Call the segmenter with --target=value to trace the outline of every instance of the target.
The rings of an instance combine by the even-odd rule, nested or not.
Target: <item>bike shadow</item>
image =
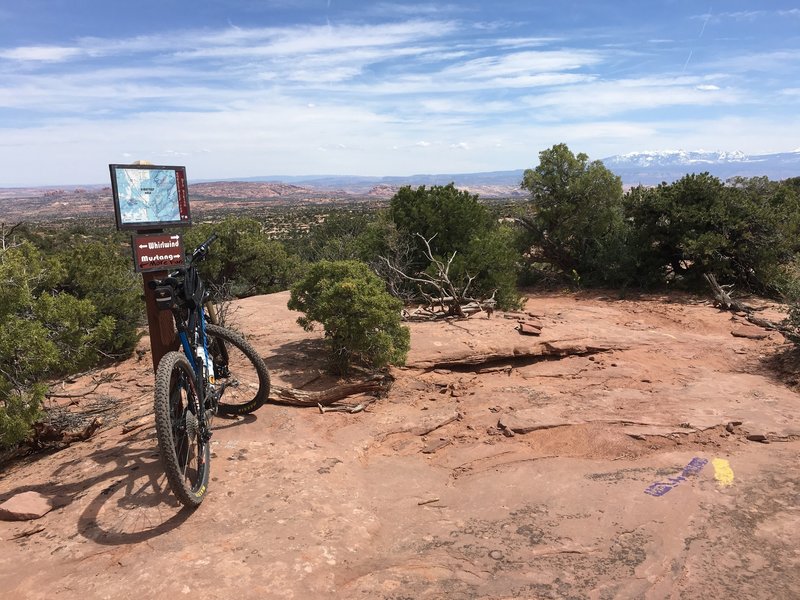
[[[182,506],[172,494],[161,463],[157,448],[154,443],[147,448],[137,447],[135,443],[125,447],[99,451],[89,456],[93,460],[111,468],[104,473],[103,481],[108,483],[86,504],[78,519],[78,532],[84,537],[102,545],[119,545],[140,543],[172,531],[182,524],[192,515],[193,511]],[[151,433],[147,438],[155,442]]]
[[[140,543],[174,530],[191,517],[192,511],[184,508],[171,494],[160,460],[153,431],[141,431],[117,446],[101,448],[90,454],[59,464],[52,472],[45,483],[19,486],[0,494],[0,503],[15,495],[30,491],[35,491],[51,499],[53,509],[72,506],[83,506],[78,515],[76,524],[78,535],[102,545],[119,545]],[[66,511],[57,518],[62,519],[73,511]]]
[[[254,423],[258,421],[258,416],[254,413],[241,415],[222,415],[220,414],[215,416],[211,427],[212,431],[224,430]]]

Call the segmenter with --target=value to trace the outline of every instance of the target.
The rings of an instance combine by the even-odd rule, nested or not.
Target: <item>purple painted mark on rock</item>
[[[683,481],[686,481],[687,477],[693,476],[698,474],[708,462],[708,459],[695,457],[684,468],[678,476],[674,477],[668,478],[666,482],[657,482],[652,484],[645,489],[643,493],[656,497],[661,497]]]

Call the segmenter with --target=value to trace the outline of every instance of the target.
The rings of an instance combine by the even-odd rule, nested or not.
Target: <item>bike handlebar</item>
[[[217,233],[213,233],[210,237],[196,248],[192,253],[190,260],[190,264],[201,261],[205,259],[209,250],[211,244],[218,239]]]

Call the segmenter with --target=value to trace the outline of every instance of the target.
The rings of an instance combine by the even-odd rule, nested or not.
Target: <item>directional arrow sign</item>
[[[185,265],[185,257],[182,236],[172,234],[150,234],[148,235],[134,235],[132,241],[134,256],[135,268],[137,272],[154,271],[162,271]]]

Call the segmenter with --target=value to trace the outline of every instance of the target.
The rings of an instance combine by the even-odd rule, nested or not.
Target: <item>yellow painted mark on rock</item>
[[[715,478],[721,486],[729,486],[733,484],[734,478],[734,474],[731,468],[728,460],[720,458],[713,458],[712,463],[715,474]]]

